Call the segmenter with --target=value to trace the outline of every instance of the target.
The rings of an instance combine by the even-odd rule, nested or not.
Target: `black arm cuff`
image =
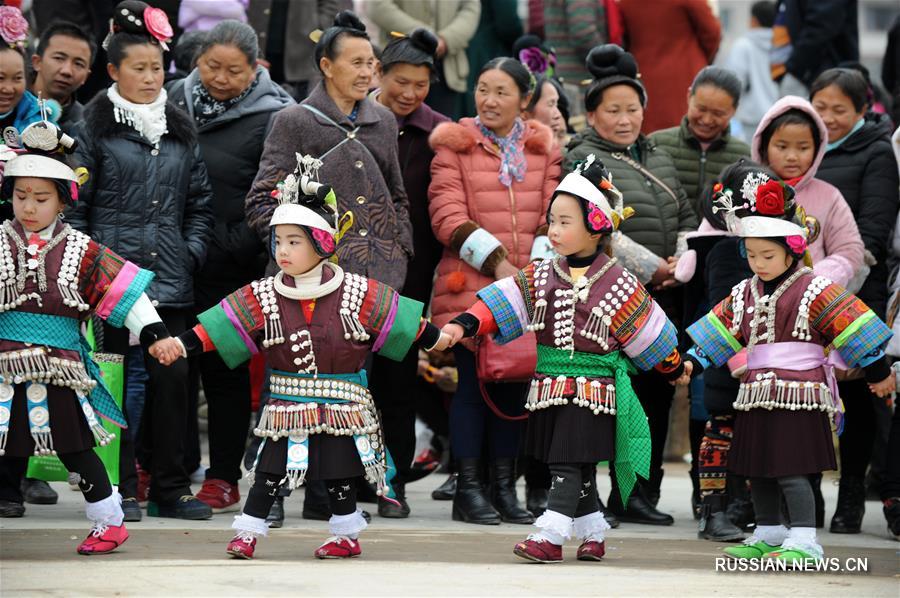
[[[140,342],[143,347],[147,348],[157,341],[171,336],[167,328],[163,322],[157,322],[155,323],[146,325],[141,331],[139,337]]]
[[[426,322],[425,327],[418,339],[418,345],[422,348],[427,350],[433,347],[439,341],[441,332],[439,328],[438,328],[430,322]]]
[[[890,364],[886,355],[863,368],[864,377],[867,383],[876,383],[885,380],[891,373]]]
[[[464,312],[452,320],[451,323],[458,324],[464,329],[464,338],[472,337],[476,336],[480,323],[478,319],[473,315],[467,312]]]
[[[178,338],[184,346],[188,356],[203,354],[203,345],[198,335],[191,329],[181,334]]]
[[[676,367],[673,371],[665,372],[659,371],[664,377],[668,381],[673,381],[678,379],[684,372],[684,367],[683,362]]]

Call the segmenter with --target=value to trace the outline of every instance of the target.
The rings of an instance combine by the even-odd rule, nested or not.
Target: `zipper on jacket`
[[[510,185],[508,188],[508,193],[510,200],[511,214],[513,241],[513,254],[517,262],[520,254],[519,249],[516,209],[516,205],[514,193]],[[518,267],[517,263],[511,262],[514,266]]]
[[[705,174],[707,158],[707,151],[702,149],[700,155],[699,174],[697,191],[698,197],[699,194],[705,186]]]

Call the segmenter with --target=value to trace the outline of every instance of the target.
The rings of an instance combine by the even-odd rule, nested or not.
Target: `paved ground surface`
[[[224,553],[233,514],[221,514],[204,523],[152,518],[128,526],[132,537],[117,553],[101,557],[81,557],[73,551],[87,529],[81,496],[56,483],[61,502],[53,506],[29,506],[25,518],[0,520],[0,596],[91,596],[132,595],[147,596],[356,595],[373,596],[464,595],[732,595],[900,596],[900,544],[887,538],[880,503],[869,501],[862,535],[821,534],[820,540],[838,567],[866,558],[868,572],[716,572],[716,559],[723,545],[696,540],[696,524],[690,515],[687,468],[668,464],[661,507],[675,516],[675,526],[657,527],[625,524],[608,534],[608,555],[601,564],[574,561],[575,544],[566,547],[566,563],[545,566],[528,564],[511,555],[512,548],[531,528],[508,524],[484,528],[450,521],[450,503],[431,501],[429,493],[442,479],[431,477],[411,485],[408,492],[414,516],[404,521],[375,518],[362,539],[363,557],[349,562],[319,562],[311,553],[327,535],[326,524],[299,518],[302,498],[298,493],[287,501],[286,527],[272,532],[259,546],[256,561],[232,561]],[[831,517],[838,491],[832,477],[822,485]],[[600,475],[601,495],[609,491],[608,479]]]

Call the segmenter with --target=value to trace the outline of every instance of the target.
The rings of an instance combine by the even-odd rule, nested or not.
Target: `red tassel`
[[[447,287],[450,292],[455,293],[462,293],[465,289],[466,278],[464,273],[460,271],[451,272],[447,277]]]

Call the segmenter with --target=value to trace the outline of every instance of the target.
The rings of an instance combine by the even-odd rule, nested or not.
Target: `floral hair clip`
[[[557,62],[555,53],[551,50],[545,52],[540,46],[530,46],[519,51],[517,58],[521,62],[534,74],[549,77],[553,77]]]
[[[10,6],[0,6],[0,36],[7,45],[11,48],[23,51],[27,43],[27,37],[29,29],[28,21],[24,17],[18,8]]]

